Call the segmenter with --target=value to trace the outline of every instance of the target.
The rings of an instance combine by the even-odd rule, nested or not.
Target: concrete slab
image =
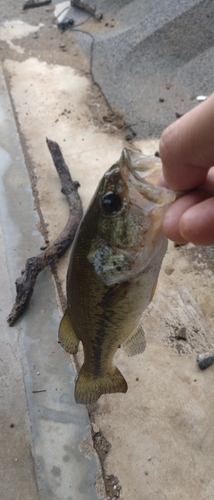
[[[38,214],[33,210],[34,206],[29,179],[2,71],[0,75],[1,143],[1,209],[1,226],[0,241],[2,250],[1,273],[1,327],[2,331],[1,378],[1,458],[0,462],[1,482],[1,498],[7,500],[15,498],[28,498],[31,490],[31,498],[44,500],[48,499],[59,500],[87,499],[94,500],[100,498],[95,489],[96,475],[99,479],[100,466],[90,441],[90,427],[86,408],[75,405],[72,388],[76,374],[66,355],[57,343],[57,331],[60,318],[54,292],[54,286],[48,270],[41,274],[36,285],[30,309],[15,329],[9,329],[5,321],[12,305],[11,288],[15,297],[14,283],[29,256],[37,254],[42,240],[37,227],[39,223]],[[86,457],[84,447],[80,448],[86,437],[91,451]]]
[[[0,252],[1,256],[0,269],[1,282],[0,297],[1,306],[0,313],[0,325],[1,333],[0,348],[1,352],[0,359],[0,468],[0,498],[7,500],[27,498],[30,490],[32,500],[40,500],[35,473],[34,462],[32,454],[32,438],[30,428],[30,423],[26,398],[19,342],[19,328],[10,329],[6,322],[6,316],[12,304],[12,299],[8,269],[8,264],[5,246],[4,236],[2,230],[2,224],[0,219]],[[0,148],[1,168],[1,173],[4,168],[5,164],[4,160],[8,159],[6,152]]]

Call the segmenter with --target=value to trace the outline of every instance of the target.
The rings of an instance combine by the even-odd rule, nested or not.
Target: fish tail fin
[[[127,392],[128,386],[126,381],[121,373],[117,367],[113,366],[111,371],[101,374],[95,375],[91,373],[86,370],[84,364],[83,365],[76,380],[75,391],[75,399],[77,403],[84,404],[89,404],[93,403],[103,394],[115,393],[120,392],[124,393]]]
[[[66,309],[63,317],[60,322],[58,336],[58,340],[61,345],[65,350],[67,352],[70,354],[76,354],[78,350],[79,340],[73,330],[70,320],[68,309]]]

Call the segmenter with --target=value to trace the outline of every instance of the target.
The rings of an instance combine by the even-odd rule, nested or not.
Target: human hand
[[[176,191],[187,191],[187,193],[173,203],[166,213],[163,220],[162,228],[167,237],[178,243],[185,243],[190,242],[201,245],[214,245],[214,94],[208,98],[208,99],[186,114],[177,121],[168,127],[163,133],[160,139],[159,151],[163,164],[163,175],[160,184]]]

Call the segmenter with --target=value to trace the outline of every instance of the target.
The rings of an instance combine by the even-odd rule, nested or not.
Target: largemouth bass
[[[154,158],[146,157],[139,153],[124,149],[120,159],[105,174],[100,182],[88,209],[80,224],[73,244],[67,276],[67,308],[59,326],[59,342],[68,353],[73,354],[77,353],[79,341],[82,341],[84,352],[84,362],[76,379],[75,398],[77,403],[87,404],[95,402],[102,394],[120,392],[126,393],[128,387],[123,375],[113,363],[113,358],[120,345],[130,356],[145,351],[145,337],[140,321],[141,315],[152,299],[155,289],[162,261],[167,248],[167,240],[161,231],[161,220],[166,208],[176,197],[176,193],[154,185],[143,178],[142,172],[147,172]]]

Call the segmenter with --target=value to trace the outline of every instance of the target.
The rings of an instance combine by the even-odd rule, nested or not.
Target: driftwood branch
[[[26,262],[26,267],[22,274],[16,281],[16,290],[17,294],[15,303],[7,321],[11,327],[24,311],[31,298],[36,280],[39,273],[48,265],[63,255],[72,242],[74,238],[77,229],[83,213],[82,204],[78,191],[79,184],[77,181],[73,181],[60,149],[57,143],[47,139],[46,141],[61,182],[62,188],[62,192],[66,197],[68,202],[70,213],[66,225],[54,243],[37,256],[29,258]]]

